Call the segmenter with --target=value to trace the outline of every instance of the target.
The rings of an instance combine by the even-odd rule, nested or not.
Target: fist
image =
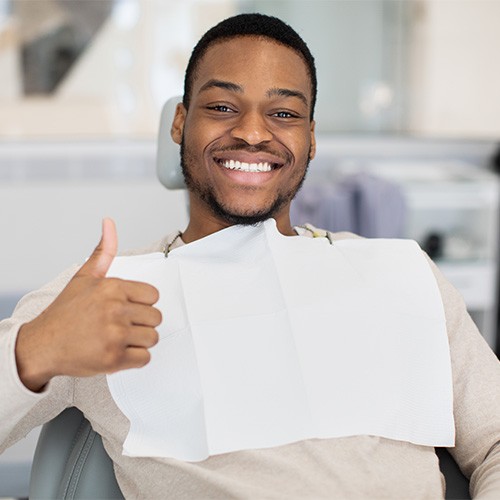
[[[16,357],[20,378],[30,390],[39,390],[55,375],[90,376],[102,373],[111,373],[122,369],[142,367],[150,361],[149,349],[159,341],[156,329],[162,320],[160,311],[153,306],[159,299],[158,290],[149,284],[106,277],[107,272],[117,252],[117,237],[115,225],[112,220],[106,218],[103,222],[102,237],[93,253],[50,306],[35,319],[21,327],[16,347]]]

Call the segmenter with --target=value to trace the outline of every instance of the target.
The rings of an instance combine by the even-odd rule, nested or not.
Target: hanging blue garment
[[[292,203],[291,212],[291,219],[294,226],[309,222],[316,226],[333,231],[350,231],[365,237],[380,238],[399,238],[405,236],[406,208],[406,200],[403,190],[399,185],[388,180],[365,172],[360,172],[347,176],[335,183],[331,182],[319,184],[305,185]]]

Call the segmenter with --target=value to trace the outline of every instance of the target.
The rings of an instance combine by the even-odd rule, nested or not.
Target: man
[[[0,440],[6,448],[33,427],[52,418],[68,406],[78,406],[102,436],[107,451],[115,463],[118,482],[126,497],[163,498],[248,497],[252,498],[389,497],[440,497],[444,491],[434,448],[368,435],[306,440],[268,449],[250,449],[215,455],[202,462],[192,463],[170,458],[131,458],[121,454],[129,423],[110,395],[104,374],[146,365],[150,359],[149,349],[157,343],[161,314],[154,306],[159,292],[149,284],[105,277],[116,254],[117,240],[113,222],[104,220],[102,238],[96,250],[79,270],[70,269],[48,286],[23,298],[13,316],[0,325],[0,370],[2,398]],[[190,198],[190,225],[181,233],[173,234],[148,251],[169,251],[236,224],[253,224],[273,217],[282,236],[297,235],[289,220],[290,203],[303,181],[309,162],[315,155],[314,118],[316,83],[314,61],[306,45],[292,29],[275,18],[254,14],[227,19],[206,33],[194,50],[187,68],[183,103],[178,105],[172,127],[172,138],[181,145],[182,165]],[[474,495],[496,497],[500,491],[500,371],[497,361],[473,325],[456,291],[434,269],[445,309],[453,372],[457,446],[452,452],[465,473],[472,476],[471,488]]]

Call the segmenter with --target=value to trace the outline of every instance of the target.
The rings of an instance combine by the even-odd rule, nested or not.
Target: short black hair
[[[292,49],[301,56],[306,65],[311,82],[311,100],[310,119],[313,120],[317,91],[317,79],[314,58],[305,42],[294,29],[278,18],[257,13],[245,13],[228,18],[222,21],[205,33],[193,49],[185,74],[183,104],[188,109],[191,97],[192,87],[200,61],[210,46],[222,41],[243,36],[253,36],[267,38]]]

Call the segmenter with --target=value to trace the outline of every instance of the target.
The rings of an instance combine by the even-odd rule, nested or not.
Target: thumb
[[[101,278],[104,278],[113,260],[117,253],[117,248],[118,244],[116,228],[114,221],[109,218],[104,218],[102,222],[102,235],[99,243],[84,265],[81,268],[78,274],[82,275],[90,275]]]

